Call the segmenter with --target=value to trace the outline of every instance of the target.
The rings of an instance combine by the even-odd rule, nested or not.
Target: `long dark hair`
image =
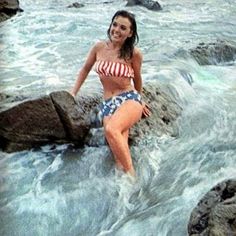
[[[119,58],[126,59],[124,60],[131,59],[133,55],[134,45],[138,43],[139,39],[137,31],[137,26],[134,14],[124,10],[119,10],[121,11],[117,11],[112,18],[112,20],[108,30],[107,31],[108,38],[111,40],[110,35],[110,30],[113,22],[116,17],[121,16],[125,18],[128,18],[131,24],[132,36],[126,39],[120,50],[120,53]]]

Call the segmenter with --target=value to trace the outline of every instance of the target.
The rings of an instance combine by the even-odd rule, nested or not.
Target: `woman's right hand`
[[[71,94],[72,97],[73,95],[74,99],[76,95],[75,94],[72,89],[71,91],[68,92]]]
[[[151,115],[151,111],[149,106],[144,102],[142,102],[143,109],[142,114],[142,118],[147,118]]]

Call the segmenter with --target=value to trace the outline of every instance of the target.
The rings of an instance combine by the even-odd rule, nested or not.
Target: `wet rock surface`
[[[150,10],[157,11],[162,10],[162,8],[160,4],[156,1],[148,0],[128,0],[126,6],[132,6],[139,5],[145,7]]]
[[[236,59],[236,46],[235,42],[231,42],[222,40],[217,40],[216,42],[208,43],[201,43],[195,48],[190,50],[190,53],[200,65],[216,65],[220,63],[225,63],[233,61]]]
[[[75,2],[67,6],[67,8],[79,8],[84,7],[84,4],[82,4],[78,2]]]
[[[209,191],[200,201],[191,214],[188,226],[188,232],[190,236],[217,236],[236,235],[236,179],[231,179],[225,181],[218,184]]]

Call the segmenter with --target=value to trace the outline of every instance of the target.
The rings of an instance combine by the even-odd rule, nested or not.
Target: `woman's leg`
[[[118,169],[122,169],[123,171],[123,165],[122,164],[116,156],[114,156],[116,163],[116,165]],[[122,134],[128,145],[129,130],[127,130],[122,133]]]
[[[132,100],[128,100],[121,105],[111,117],[105,117],[103,121],[105,134],[107,141],[115,157],[122,166],[125,172],[129,172],[130,174],[134,175],[134,171],[132,161],[128,144],[128,134],[129,128],[131,128],[134,124],[140,120],[142,113],[142,105],[137,102]]]

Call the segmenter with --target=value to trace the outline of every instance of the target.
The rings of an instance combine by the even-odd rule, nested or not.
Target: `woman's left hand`
[[[146,118],[150,116],[151,114],[150,107],[144,102],[142,102],[143,109],[142,114],[142,118]]]

